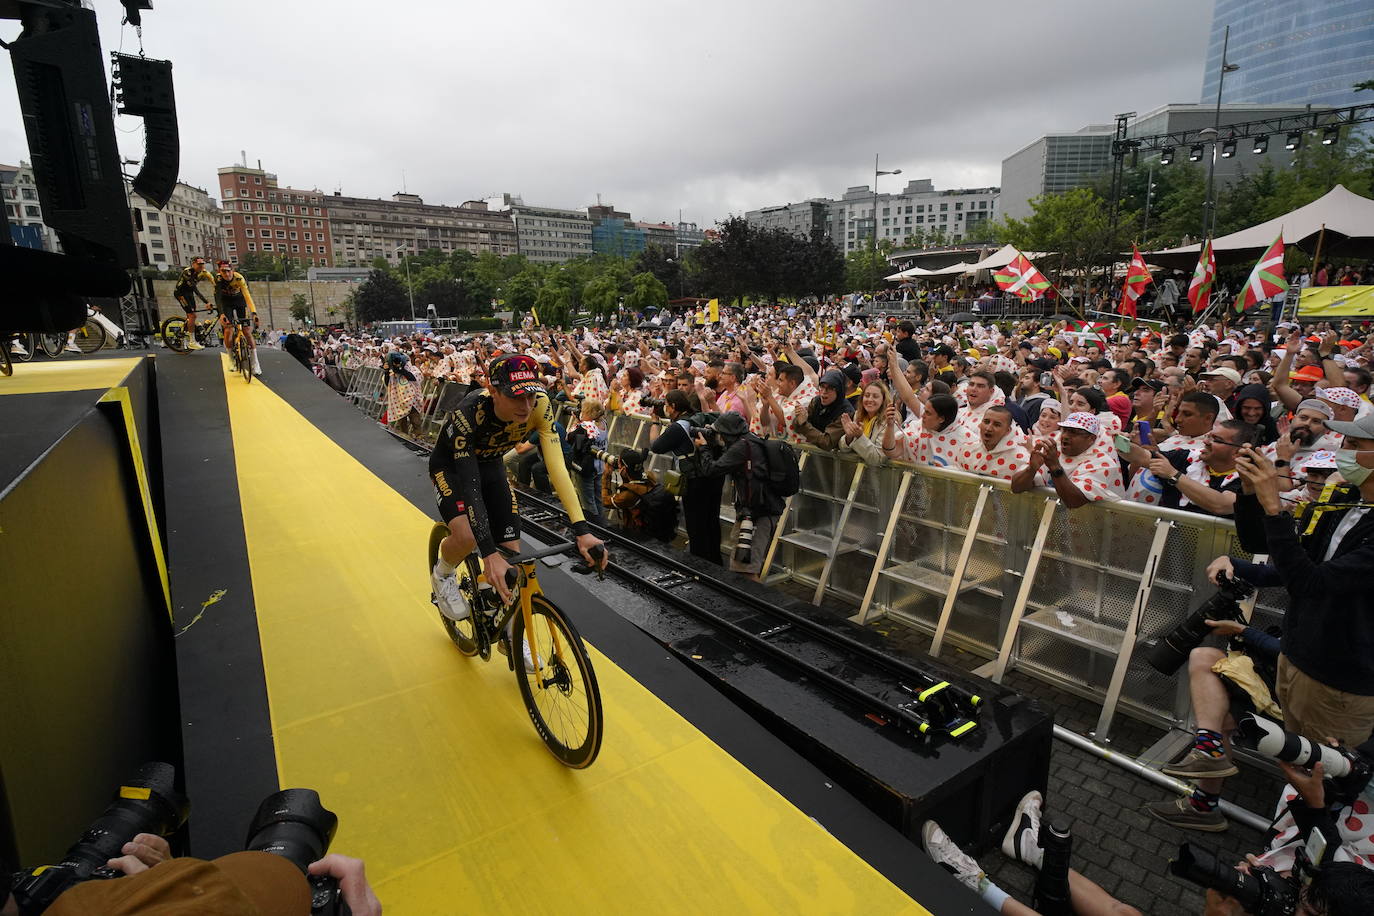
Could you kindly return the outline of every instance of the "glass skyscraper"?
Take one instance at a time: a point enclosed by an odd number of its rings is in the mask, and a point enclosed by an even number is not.
[[[1353,84],[1374,78],[1374,0],[1216,0],[1200,101],[1206,104],[1215,104],[1225,26],[1231,26],[1227,60],[1240,68],[1225,77],[1223,103],[1294,103],[1325,107],[1339,107],[1374,100],[1374,92],[1354,93]]]

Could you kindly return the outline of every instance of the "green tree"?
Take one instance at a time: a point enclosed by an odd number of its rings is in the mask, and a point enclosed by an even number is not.
[[[502,290],[502,296],[508,308],[518,312],[527,312],[535,304],[541,284],[541,278],[536,270],[528,268],[507,280]]]
[[[534,306],[537,310],[541,323],[553,327],[566,327],[569,323],[573,309],[573,299],[570,287],[566,282],[555,283],[549,282],[539,289]]]
[[[1036,266],[1066,291],[1072,279],[1086,280],[1095,268],[1107,266],[1117,259],[1123,245],[1130,245],[1125,225],[1111,226],[1106,202],[1091,188],[1077,188],[1061,194],[1048,194],[1031,201],[1032,214],[1024,220],[1010,218],[992,227],[1000,243],[1009,243],[1024,251],[1048,252],[1036,260]]]
[[[891,241],[881,240],[876,250],[867,246],[856,249],[846,256],[845,285],[848,290],[872,290],[884,287],[885,283],[884,278],[894,271],[886,256],[892,251]]]
[[[403,286],[390,272],[374,269],[354,293],[354,307],[358,322],[367,323],[383,320],[392,320],[409,315],[408,300]]]
[[[621,288],[615,277],[608,273],[603,273],[587,281],[582,290],[581,303],[589,311],[594,323],[600,323],[614,314],[621,298]]]
[[[660,309],[666,306],[668,301],[668,291],[663,282],[652,272],[646,271],[633,275],[631,292],[624,298],[626,307],[635,312],[643,313],[652,308]]]
[[[293,319],[302,323],[307,323],[310,316],[310,304],[305,294],[297,293],[292,296],[289,308],[289,314]]]

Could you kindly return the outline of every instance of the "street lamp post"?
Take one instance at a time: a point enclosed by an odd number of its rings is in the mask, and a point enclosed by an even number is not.
[[[1143,224],[1141,235],[1141,244],[1148,244],[1147,238],[1153,191],[1155,186],[1153,180],[1153,169],[1154,163],[1151,161],[1147,170],[1147,194],[1145,204]]]
[[[873,190],[873,222],[872,249],[876,252],[877,248],[878,226],[878,176],[893,175],[898,175],[902,173],[901,168],[889,171],[882,171],[878,169],[879,155],[875,153],[875,166]]]
[[[1212,149],[1209,166],[1203,230],[1205,237],[1211,238],[1215,231],[1216,213],[1215,188],[1215,170],[1219,146],[1220,112],[1225,75],[1239,69],[1238,65],[1229,63],[1226,58],[1229,45],[1229,25],[1225,27],[1221,60],[1219,67],[1219,77],[1214,119],[1214,126],[1210,128]],[[1205,129],[1199,132],[1199,137],[1209,131]]]
[[[406,270],[407,284],[412,325],[412,331],[414,330],[414,326],[416,319],[414,303],[413,286],[411,283],[410,269],[408,259],[405,259],[404,262]],[[395,248],[395,253],[399,253],[405,249],[404,245]]]

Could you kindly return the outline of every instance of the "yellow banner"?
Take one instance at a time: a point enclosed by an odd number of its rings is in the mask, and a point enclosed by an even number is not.
[[[534,307],[531,307],[530,311],[534,322],[536,326],[540,326],[541,324],[538,314]]]
[[[1374,317],[1374,286],[1337,286],[1333,287],[1310,287],[1302,291],[1298,307],[1298,317],[1323,319],[1334,317]]]
[[[718,299],[713,298],[708,303],[708,323],[715,323],[719,321],[719,304]]]

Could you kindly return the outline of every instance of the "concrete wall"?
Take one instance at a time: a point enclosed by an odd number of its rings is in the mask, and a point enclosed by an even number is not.
[[[343,322],[343,300],[359,285],[352,282],[292,280],[286,282],[251,281],[248,287],[261,317],[264,327],[288,328],[292,326],[289,310],[293,296],[299,293],[305,296],[308,303],[313,301],[315,321],[322,325]],[[159,314],[158,322],[182,312],[173,295],[174,281],[158,280],[154,282]],[[213,299],[209,284],[202,284],[201,291]],[[333,317],[327,312],[330,307],[337,309]]]

